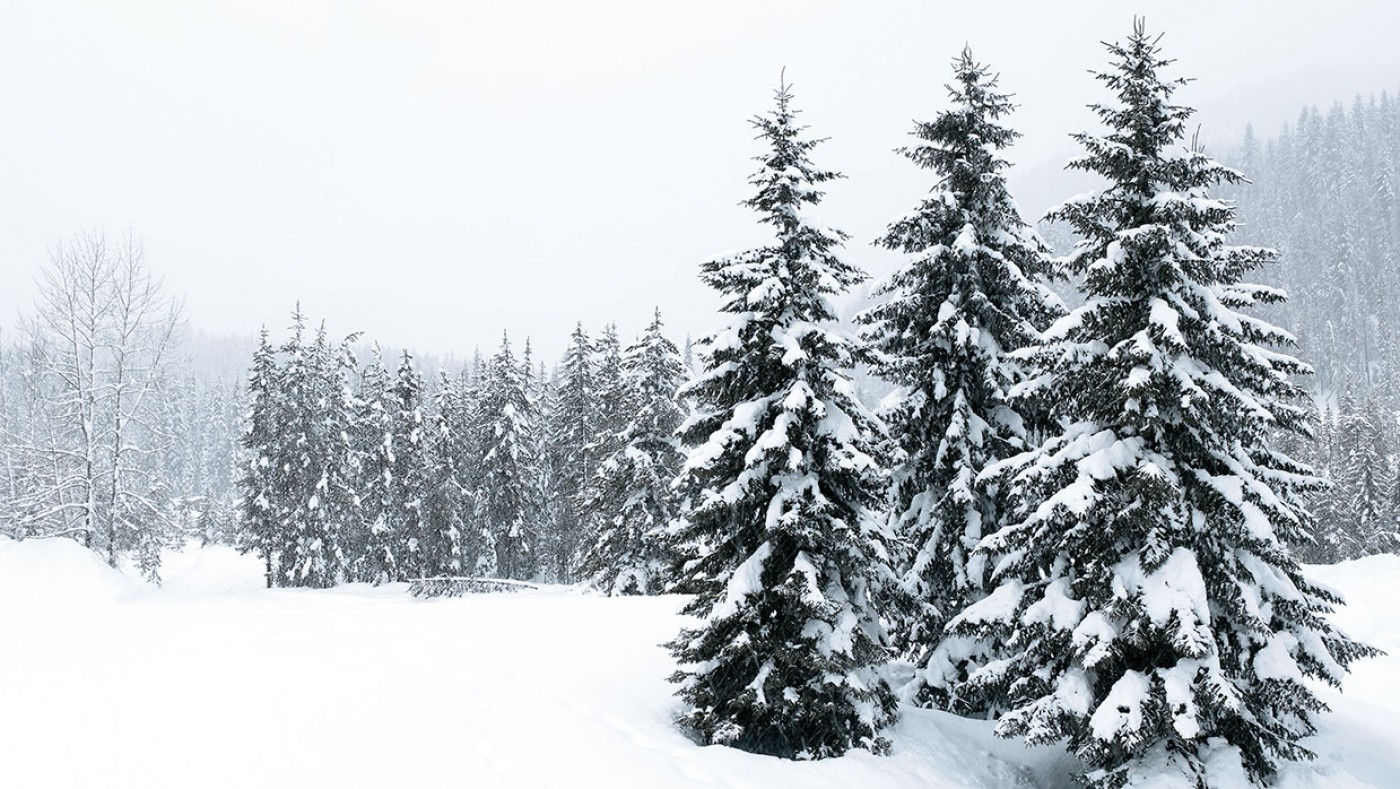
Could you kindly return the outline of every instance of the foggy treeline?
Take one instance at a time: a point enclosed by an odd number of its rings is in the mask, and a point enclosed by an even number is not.
[[[1400,433],[1396,418],[1400,397],[1400,215],[1400,101],[1387,93],[1327,109],[1307,108],[1274,138],[1259,139],[1249,127],[1229,162],[1253,181],[1224,190],[1239,206],[1239,242],[1278,248],[1281,260],[1271,280],[1291,297],[1270,316],[1297,336],[1299,356],[1316,370],[1308,385],[1316,398],[1315,440],[1290,449],[1333,484],[1314,496],[1313,507],[1319,529],[1317,543],[1299,547],[1304,559],[1326,562],[1400,548]]]

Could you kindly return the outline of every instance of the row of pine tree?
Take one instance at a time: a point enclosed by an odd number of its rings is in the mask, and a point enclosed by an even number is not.
[[[674,434],[684,415],[676,392],[687,375],[678,347],[665,335],[659,311],[642,337],[624,349],[612,326],[594,343],[580,326],[572,335],[568,354],[552,376],[534,362],[529,346],[517,357],[507,336],[490,360],[480,359],[456,378],[442,373],[431,390],[406,350],[391,374],[377,346],[361,366],[353,349],[356,335],[334,342],[323,328],[312,334],[298,308],[287,341],[275,347],[265,330],[251,368],[239,545],[264,559],[268,585],[324,587],[347,581],[380,582],[461,575],[570,582],[585,577],[610,593],[656,593],[668,562],[651,534],[673,516],[676,501],[669,484],[680,469],[682,451]]]
[[[1105,187],[1059,206],[1047,218],[1073,233],[1073,250],[1057,260],[1019,212],[1006,184],[1013,103],[968,51],[955,60],[948,108],[916,127],[903,155],[929,174],[933,189],[876,241],[904,258],[850,334],[837,327],[835,302],[867,276],[843,257],[848,236],[808,216],[840,174],[817,166],[787,85],[754,124],[765,147],[747,204],[774,237],[771,244],[702,265],[702,279],[720,293],[727,326],[699,344],[693,366],[665,334],[660,315],[626,348],[613,328],[592,339],[579,327],[553,371],[503,338],[494,356],[427,381],[413,356],[356,358],[356,336],[335,340],[297,311],[285,342],[262,334],[245,393],[170,369],[182,316],[144,267],[139,243],[87,235],[57,249],[21,341],[0,348],[0,534],[73,537],[116,564],[130,556],[155,579],[161,550],[196,532],[258,554],[272,586],[314,586],[462,575],[589,583],[610,594],[686,593],[695,622],[671,642],[685,725],[701,740],[789,758],[827,758],[857,747],[883,752],[901,701],[994,720],[998,734],[1069,747],[1088,786],[1117,789],[1170,775],[1204,788],[1232,773],[1267,785],[1283,760],[1302,758],[1323,704],[1308,683],[1339,684],[1350,663],[1373,652],[1328,623],[1336,595],[1306,580],[1298,561],[1330,561],[1400,548],[1395,324],[1400,246],[1400,104],[1390,98],[1303,116],[1274,141],[1246,140],[1235,158],[1253,184],[1186,141],[1189,116],[1158,44],[1139,23],[1098,77],[1113,99],[1093,109],[1105,132],[1074,135],[1084,153],[1068,166],[1100,177]],[[851,376],[871,372],[895,389],[878,410],[860,401]],[[1297,298],[1245,280],[1257,272],[1288,285]],[[227,439],[246,406],[240,453]],[[1290,352],[1298,346],[1319,363],[1318,377]],[[1321,410],[1304,397],[1308,379],[1323,393]],[[1055,294],[1070,282],[1072,310]]]
[[[1400,548],[1400,477],[1397,473],[1400,426],[1394,417],[1400,404],[1400,346],[1393,328],[1400,317],[1400,276],[1394,262],[1400,251],[1400,205],[1395,188],[1400,176],[1400,102],[1387,92],[1366,101],[1358,96],[1348,108],[1338,103],[1325,112],[1307,107],[1275,137],[1259,140],[1250,127],[1230,158],[1251,180],[1231,185],[1223,192],[1238,205],[1241,241],[1279,248],[1279,268],[1271,277],[1295,298],[1268,311],[1295,332],[1300,351],[1317,366],[1312,384],[1318,400],[1313,438],[1291,437],[1285,442],[1291,454],[1311,466],[1329,484],[1308,494],[1316,521],[1315,538],[1296,546],[1299,557],[1312,562],[1333,562]]]

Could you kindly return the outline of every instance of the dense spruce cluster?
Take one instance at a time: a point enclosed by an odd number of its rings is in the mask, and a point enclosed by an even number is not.
[[[1400,404],[1400,339],[1392,329],[1400,318],[1400,270],[1394,264],[1400,243],[1400,97],[1386,93],[1366,100],[1358,95],[1347,108],[1339,103],[1324,111],[1307,107],[1273,139],[1258,139],[1250,126],[1227,160],[1250,178],[1248,183],[1235,184],[1223,192],[1238,204],[1241,242],[1276,247],[1281,254],[1276,278],[1294,298],[1276,309],[1316,368],[1316,386],[1330,393],[1350,390],[1360,398],[1375,396],[1389,409]]]
[[[1377,397],[1359,398],[1344,391],[1335,404],[1323,404],[1313,416],[1313,439],[1293,442],[1295,455],[1310,465],[1327,484],[1308,492],[1307,501],[1317,523],[1312,534],[1294,544],[1299,558],[1311,563],[1331,563],[1381,553],[1400,553],[1400,428],[1391,409],[1381,405]]]
[[[354,336],[333,342],[323,328],[312,334],[298,309],[287,341],[274,346],[265,330],[250,373],[240,546],[264,559],[269,585],[324,587],[347,581],[378,583],[445,576],[495,577],[569,582],[583,572],[608,591],[637,594],[658,592],[667,553],[653,533],[675,510],[670,483],[680,468],[678,387],[685,377],[676,345],[664,335],[659,312],[643,337],[623,353],[611,326],[595,345],[579,327],[564,363],[552,377],[537,369],[527,344],[519,356],[504,335],[496,353],[454,377],[443,373],[430,386],[406,351],[391,373],[376,345],[362,364],[354,351]]]

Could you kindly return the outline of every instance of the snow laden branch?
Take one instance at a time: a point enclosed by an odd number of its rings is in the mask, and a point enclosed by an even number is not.
[[[704,741],[790,758],[807,759],[837,756],[852,748],[888,749],[882,732],[893,720],[896,699],[877,668],[888,659],[888,641],[879,613],[884,597],[895,590],[886,530],[874,513],[882,494],[883,474],[873,448],[880,427],[854,396],[847,373],[860,348],[829,327],[835,317],[829,299],[865,277],[836,255],[844,234],[809,223],[803,209],[820,201],[820,186],[840,176],[813,166],[807,155],[818,142],[804,138],[784,87],[772,112],[753,121],[766,148],[751,182],[757,193],[746,203],[775,234],[772,245],[703,264],[701,277],[721,294],[730,325],[703,343],[703,373],[682,392],[697,403],[680,434],[693,449],[677,484],[683,507],[667,537],[683,561],[679,587],[697,594],[686,610],[703,619],[699,626],[685,630],[669,645],[682,668],[673,676],[687,707],[682,719]]]
[[[1171,101],[1182,82],[1159,76],[1168,62],[1140,25],[1125,43],[1109,45],[1113,68],[1099,76],[1117,100],[1096,110],[1108,133],[1077,135],[1087,154],[1070,164],[1108,180],[1106,190],[1069,201],[1051,215],[1070,224],[1081,239],[1063,265],[1083,278],[1085,305],[1051,325],[1041,341],[1012,353],[1034,373],[1011,391],[1013,405],[1056,409],[1059,423],[1043,443],[985,468],[979,479],[1004,491],[1012,505],[1005,522],[974,548],[992,567],[989,594],[949,622],[950,634],[1000,646],[963,670],[969,692],[999,714],[997,732],[1036,743],[1064,741],[1086,766],[1085,785],[1113,789],[1152,780],[1204,788],[1228,772],[1266,784],[1281,760],[1310,757],[1301,740],[1315,732],[1315,715],[1324,708],[1307,681],[1339,682],[1347,664],[1374,651],[1346,637],[1324,618],[1339,598],[1307,580],[1286,545],[1306,540],[1312,520],[1302,498],[1318,484],[1307,469],[1273,448],[1275,433],[1307,430],[1295,377],[1309,372],[1305,364],[1260,344],[1285,344],[1289,335],[1236,310],[1250,304],[1240,277],[1275,258],[1268,250],[1227,246],[1235,219],[1231,206],[1210,198],[1209,188],[1241,177],[1194,150],[1175,152],[1191,110]]]

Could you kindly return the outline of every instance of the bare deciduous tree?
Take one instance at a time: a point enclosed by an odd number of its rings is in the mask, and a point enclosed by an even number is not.
[[[25,400],[36,406],[24,431],[10,430],[9,444],[26,456],[22,466],[42,478],[29,480],[14,505],[19,526],[32,535],[74,535],[115,565],[122,551],[135,551],[142,568],[154,576],[159,547],[168,531],[162,498],[165,487],[153,450],[161,440],[153,420],[168,360],[182,323],[180,303],[165,296],[161,281],[146,268],[142,244],[130,234],[113,244],[101,233],[87,233],[57,245],[39,280],[40,294],[33,313],[23,320],[27,368],[22,376]]]

